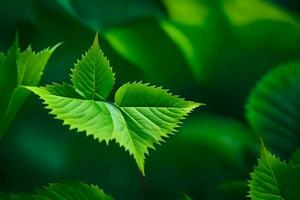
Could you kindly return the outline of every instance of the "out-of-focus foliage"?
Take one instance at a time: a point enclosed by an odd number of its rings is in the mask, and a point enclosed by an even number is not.
[[[141,70],[146,80],[155,80],[156,83],[161,84],[168,83],[170,85],[181,87],[188,78],[192,76],[192,74],[188,69],[184,68],[185,62],[184,56],[164,31],[157,20],[149,19],[145,20],[141,20],[133,22],[125,26],[110,29],[104,32],[104,37],[115,50],[123,57],[133,64],[136,68]],[[164,51],[160,51],[160,49],[164,49]]]
[[[98,31],[106,27],[126,22],[134,19],[138,17],[144,17],[148,16],[155,17],[161,17],[164,15],[159,8],[159,5],[153,1],[149,0],[133,0],[125,1],[115,0],[105,1],[91,0],[87,3],[86,1],[82,0],[78,0],[74,1],[70,0],[54,0],[51,2],[55,2],[50,6],[55,6],[62,10],[78,20],[90,28],[94,30]]]
[[[54,183],[44,187],[36,190],[35,194],[6,194],[0,193],[0,199],[5,200],[37,200],[48,199],[73,200],[112,200],[114,199],[110,196],[104,193],[104,191],[97,186],[95,185],[88,185],[82,182],[68,182],[66,183]]]
[[[265,148],[264,144],[262,144],[261,151],[261,156],[258,162],[258,166],[255,167],[253,173],[251,173],[251,179],[249,182],[250,191],[249,192],[249,197],[254,200],[282,199],[291,200],[295,200],[299,198],[300,194],[300,166],[288,164],[273,155]]]
[[[56,46],[50,49],[46,49],[42,51],[37,53],[33,52],[30,46],[24,51],[20,53],[18,38],[16,38],[15,43],[11,46],[6,55],[0,51],[0,72],[1,76],[0,81],[0,89],[3,93],[0,102],[0,138],[4,135],[10,125],[16,114],[23,104],[29,95],[28,91],[24,91],[20,86],[26,85],[29,86],[36,86],[39,82],[43,73],[43,71],[50,57],[56,48]]]
[[[249,174],[258,155],[259,143],[258,136],[262,136],[270,149],[280,156],[290,156],[297,146],[297,139],[293,140],[291,146],[289,137],[278,136],[281,128],[276,129],[276,133],[258,131],[254,126],[245,119],[245,105],[252,89],[255,92],[257,83],[267,72],[280,65],[285,68],[285,64],[300,59],[299,3],[295,0],[142,0],[93,0],[89,1],[77,0],[0,0],[0,50],[6,52],[15,37],[16,29],[19,33],[21,50],[31,43],[35,50],[63,42],[45,69],[41,85],[67,81],[70,69],[86,48],[98,30],[100,44],[116,74],[116,88],[127,82],[138,80],[164,86],[174,92],[194,101],[207,103],[205,110],[197,111],[189,118],[176,135],[154,151],[150,150],[151,157],[147,158],[147,178],[141,178],[133,160],[114,143],[107,146],[81,134],[65,134],[68,130],[45,113],[36,99],[31,97],[23,106],[9,130],[0,142],[0,191],[11,193],[32,192],[35,188],[48,183],[74,179],[100,185],[116,199],[175,199],[186,193],[193,199],[243,199],[247,194],[243,182],[250,179]],[[292,120],[297,115],[289,115],[285,112],[277,113],[278,109],[292,105],[295,113],[297,109],[296,102],[277,94],[276,99],[283,99],[283,104],[276,106],[271,113],[273,117],[279,117],[283,120],[275,123],[277,127],[284,126],[285,122]],[[269,88],[269,93],[276,94],[276,88]],[[264,109],[264,115],[270,113],[267,105]],[[290,94],[288,89],[284,89],[283,94]],[[292,130],[295,139],[298,133]]]
[[[250,124],[259,135],[262,135],[264,140],[268,143],[268,145],[282,154],[290,156],[300,144],[300,137],[299,133],[300,129],[299,124],[300,117],[299,113],[300,101],[299,103],[300,87],[299,88],[300,80],[300,62],[284,64],[274,69],[264,76],[252,92],[249,98],[246,115]]]
[[[300,39],[298,36],[300,32],[300,27],[299,20],[291,14],[268,1],[260,0],[249,0],[241,1],[237,0],[201,1],[197,0],[179,1],[168,1],[164,1],[171,19],[163,23],[164,29],[181,49],[187,60],[189,65],[201,86],[205,85],[212,90],[217,90],[217,94],[222,96],[225,102],[238,102],[242,105],[249,90],[261,75],[276,64],[293,59],[297,58],[300,51],[299,45]],[[228,103],[224,105],[232,106],[233,104]],[[242,107],[237,107],[238,110],[242,110]],[[231,91],[236,91],[233,96]],[[189,16],[185,18],[181,16]]]

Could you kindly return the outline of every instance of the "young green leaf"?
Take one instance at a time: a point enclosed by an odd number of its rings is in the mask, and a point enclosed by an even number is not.
[[[296,147],[300,145],[300,134],[299,136],[300,128],[299,124],[300,116],[299,111],[300,103],[299,99],[300,91],[300,62],[285,64],[276,68],[263,77],[261,81],[257,85],[252,92],[246,106],[246,116],[250,124],[255,131],[262,136],[267,143],[273,148],[289,156],[293,152],[295,151]]]
[[[18,85],[24,85],[33,86],[38,84],[41,79],[43,72],[44,68],[55,49],[60,45],[60,43],[49,49],[50,48],[48,48],[36,53],[36,52],[32,51],[31,47],[29,46],[25,51],[21,53],[18,60],[17,59],[18,77]]]
[[[36,53],[29,46],[24,52],[20,52],[17,38],[12,47],[8,51],[6,56],[2,53],[0,53],[0,72],[1,76],[0,81],[0,88],[3,92],[3,96],[0,100],[0,137],[3,136],[9,126],[14,118],[17,112],[21,107],[28,96],[29,92],[19,87],[25,85],[30,86],[34,86],[38,85],[42,75],[44,68],[48,61],[50,57],[59,44],[50,49],[45,49],[40,52]]]
[[[112,200],[114,199],[110,196],[104,193],[104,191],[97,186],[95,185],[88,185],[82,182],[78,182],[59,183],[49,184],[49,185],[39,189],[33,194],[8,194],[0,193],[0,199],[3,200],[51,200],[49,199],[57,200],[55,199],[64,200]]]
[[[300,170],[299,166],[295,166],[281,161],[273,155],[265,148],[264,143],[261,146],[261,156],[258,162],[258,166],[255,167],[253,173],[251,173],[251,179],[249,183],[250,190],[249,193],[249,197],[254,200],[266,200],[270,199],[287,200],[295,200],[299,199],[300,195]]]
[[[114,83],[114,75],[110,66],[109,62],[101,50],[99,46],[98,39],[98,35],[96,35],[93,45],[90,49],[86,54],[82,56],[81,60],[76,63],[71,75],[73,84],[77,91],[87,99],[96,100],[102,100],[107,98],[111,91],[113,87]]]
[[[126,123],[126,128],[128,131],[127,138],[124,137],[118,142],[132,153],[140,169],[144,172],[144,164],[145,154],[148,154],[148,148],[154,148],[153,144],[159,144],[163,137],[168,137],[168,133],[173,133],[179,125],[180,121],[184,119],[187,114],[200,105],[200,104],[188,101],[185,100],[177,96],[173,96],[165,90],[161,88],[153,87],[148,84],[138,83],[132,83],[126,84],[119,88],[115,96],[115,102],[121,110]]]
[[[144,166],[145,154],[148,154],[148,148],[154,148],[154,144],[158,144],[163,141],[163,137],[168,137],[168,134],[174,133],[176,129],[189,112],[202,104],[188,101],[173,95],[161,88],[152,86],[140,82],[128,83],[119,88],[115,95],[115,104],[104,100],[109,94],[112,89],[114,80],[112,71],[107,60],[104,57],[99,47],[97,36],[90,50],[78,63],[72,71],[72,76],[73,88],[68,85],[61,85],[57,84],[44,87],[25,87],[41,97],[44,101],[51,114],[55,115],[57,119],[63,120],[64,124],[70,126],[70,129],[76,129],[79,131],[85,131],[87,135],[91,135],[100,142],[104,140],[107,144],[110,140],[115,140],[119,145],[124,147],[134,158],[140,170],[144,175]]]

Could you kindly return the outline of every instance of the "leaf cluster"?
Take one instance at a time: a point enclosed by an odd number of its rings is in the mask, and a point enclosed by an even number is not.
[[[47,109],[50,109],[55,118],[62,120],[65,125],[69,125],[71,129],[75,129],[80,132],[86,132],[86,135],[91,135],[96,140],[108,142],[114,140],[133,156],[140,170],[144,175],[144,160],[149,148],[155,148],[153,144],[160,144],[170,134],[174,134],[176,128],[178,128],[182,120],[195,108],[203,104],[184,100],[184,99],[170,93],[160,87],[153,86],[140,82],[127,83],[120,87],[115,94],[114,103],[107,100],[114,84],[114,75],[109,62],[99,47],[98,38],[97,34],[94,41],[90,49],[75,63],[74,67],[71,71],[71,80],[72,84],[54,84],[43,87],[25,87],[32,91],[43,99]]]
[[[13,44],[6,53],[0,52],[0,90],[2,91],[2,95],[0,99],[0,138],[4,135],[7,130],[12,122],[16,114],[23,104],[29,95],[29,92],[21,88],[20,86],[34,86],[38,85],[41,79],[45,66],[52,54],[59,45],[58,44],[51,48],[47,48],[39,52],[34,52],[30,45],[26,50],[21,52],[18,40],[18,35]]]

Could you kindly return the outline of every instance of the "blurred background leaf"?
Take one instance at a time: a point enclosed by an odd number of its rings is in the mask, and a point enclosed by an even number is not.
[[[300,144],[299,130],[300,130],[298,125],[300,117],[299,116],[299,100],[298,98],[300,94],[299,86],[300,80],[300,62],[294,62],[281,65],[266,74],[253,90],[246,105],[247,109],[246,116],[251,126],[256,133],[262,137],[268,146],[278,154],[284,156],[285,159],[289,158]]]

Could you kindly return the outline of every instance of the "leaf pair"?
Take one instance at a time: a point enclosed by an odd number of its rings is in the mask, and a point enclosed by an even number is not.
[[[115,140],[119,145],[124,147],[134,158],[140,170],[144,175],[144,166],[145,154],[148,154],[148,148],[154,148],[154,144],[158,144],[162,141],[164,141],[163,137],[168,137],[168,134],[173,133],[188,113],[201,104],[188,101],[173,95],[160,87],[156,87],[140,82],[127,83],[120,87],[115,94],[115,103],[110,103],[107,99],[114,85],[114,75],[110,66],[109,62],[100,49],[97,34],[93,44],[86,54],[82,56],[81,60],[77,62],[72,70],[71,77],[72,85],[68,84],[55,84],[44,87],[26,87],[41,97],[44,101],[51,114],[56,115],[57,119],[63,120],[65,125],[70,125],[70,129],[76,129],[79,131],[85,131],[87,135],[91,135],[96,139],[107,143],[111,140]]]
[[[255,167],[253,173],[251,173],[251,180],[249,183],[250,190],[249,197],[254,200],[266,200],[270,199],[287,200],[298,200],[300,196],[300,166],[293,163],[299,164],[299,152],[292,160],[290,164],[281,161],[276,157],[271,154],[265,147],[263,143],[261,146],[261,157],[258,161],[258,166]]]
[[[34,194],[9,194],[0,193],[0,199],[3,200],[59,200],[110,200],[114,199],[112,197],[104,193],[104,191],[97,186],[95,185],[88,185],[82,182],[70,182],[66,183],[58,183],[50,184],[47,186],[37,190]]]
[[[0,137],[2,137],[11,123],[15,116],[17,112],[20,108],[28,96],[29,92],[25,90],[18,87],[22,85],[34,86],[38,85],[42,75],[44,68],[48,61],[50,57],[59,44],[55,46],[50,49],[48,48],[41,51],[37,53],[33,51],[30,46],[24,51],[20,52],[18,41],[17,37],[14,44],[11,46],[6,55],[0,51],[0,90],[2,93],[0,100]]]

